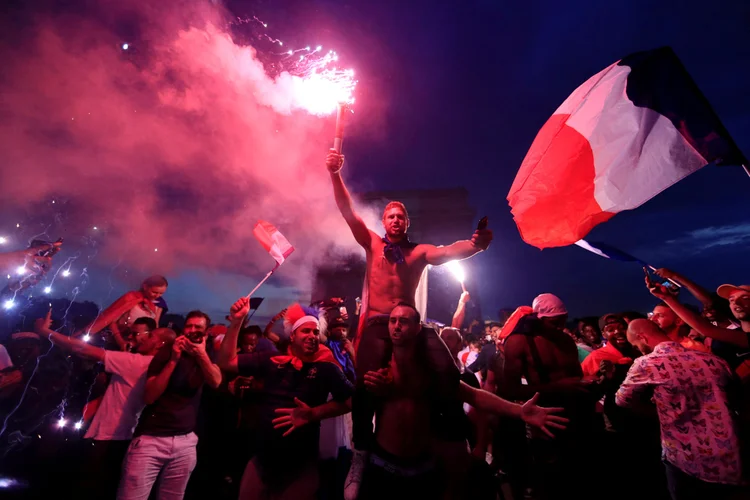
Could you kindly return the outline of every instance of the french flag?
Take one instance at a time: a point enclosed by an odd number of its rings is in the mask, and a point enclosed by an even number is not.
[[[628,56],[595,75],[574,91],[539,131],[519,170],[507,198],[522,238],[528,243],[539,248],[566,246],[581,240],[595,226],[608,220],[619,212],[636,208],[685,177],[709,163],[744,165],[748,163],[671,48],[666,47]]]
[[[253,234],[266,251],[277,261],[277,267],[281,265],[293,252],[294,248],[275,226],[263,220],[259,220],[253,230]]]

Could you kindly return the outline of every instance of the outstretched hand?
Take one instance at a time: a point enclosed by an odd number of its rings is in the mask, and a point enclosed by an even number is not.
[[[330,149],[328,154],[326,157],[326,166],[329,172],[333,174],[337,173],[343,168],[344,160],[344,155],[340,154],[334,149]]]
[[[569,419],[555,414],[563,412],[565,408],[544,408],[537,405],[536,402],[540,396],[537,392],[532,398],[522,405],[521,412],[522,419],[528,424],[539,429],[551,438],[555,438],[553,434],[547,427],[561,430],[565,429]]]
[[[475,231],[471,239],[471,243],[477,248],[482,250],[486,250],[489,246],[493,238],[493,232],[489,229],[481,229]]]
[[[283,437],[290,435],[294,430],[303,426],[312,421],[313,417],[313,411],[309,406],[297,398],[294,398],[296,407],[292,408],[279,408],[274,411],[281,416],[272,420],[275,429],[282,429],[288,427],[288,429],[284,432]]]

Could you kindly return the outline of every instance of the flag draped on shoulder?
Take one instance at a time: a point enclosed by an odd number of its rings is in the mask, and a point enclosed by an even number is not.
[[[253,230],[253,234],[266,251],[275,259],[278,265],[284,264],[284,262],[295,249],[289,242],[278,230],[275,226],[265,221],[259,220]]]
[[[636,208],[680,180],[709,163],[741,165],[748,163],[709,104],[672,50],[666,47],[625,57],[592,77],[573,92],[540,130],[521,165],[507,198],[522,238],[529,244],[542,248],[570,245],[580,240],[595,226],[610,219],[619,212]]]

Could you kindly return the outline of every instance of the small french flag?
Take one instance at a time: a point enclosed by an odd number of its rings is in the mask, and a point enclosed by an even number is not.
[[[259,220],[253,230],[253,234],[258,241],[263,247],[276,261],[279,266],[292,254],[294,248],[289,242],[278,230],[275,226],[265,221]]]

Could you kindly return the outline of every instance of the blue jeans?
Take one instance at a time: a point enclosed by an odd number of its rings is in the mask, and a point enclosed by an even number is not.
[[[663,461],[666,471],[668,490],[673,500],[719,500],[728,499],[733,493],[737,492],[738,487],[719,483],[712,483],[701,480],[684,472],[684,471],[666,461]]]

